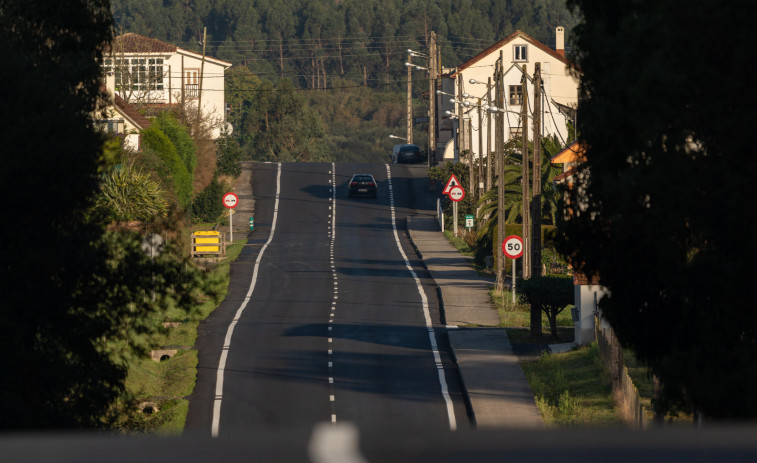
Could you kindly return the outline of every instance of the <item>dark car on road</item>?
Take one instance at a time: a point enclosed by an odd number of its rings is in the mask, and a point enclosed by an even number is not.
[[[424,161],[424,156],[419,146],[412,144],[404,144],[402,145],[395,145],[392,155],[392,163],[418,163]]]
[[[358,196],[367,196],[373,198],[377,198],[377,184],[373,176],[369,174],[354,174],[349,183],[349,197]]]

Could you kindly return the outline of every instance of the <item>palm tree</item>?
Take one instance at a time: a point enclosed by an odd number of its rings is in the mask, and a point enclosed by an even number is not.
[[[516,149],[521,143],[513,138],[505,147],[505,163],[504,173],[505,195],[505,223],[522,223],[522,154]],[[554,186],[554,178],[561,173],[560,168],[552,165],[550,161],[551,157],[559,151],[560,146],[554,136],[542,139],[543,155],[541,167],[542,201],[542,223],[555,225],[560,193]],[[484,193],[479,202],[479,218],[485,220],[484,224],[479,231],[479,237],[492,234],[497,225],[498,203],[498,190],[496,186]]]

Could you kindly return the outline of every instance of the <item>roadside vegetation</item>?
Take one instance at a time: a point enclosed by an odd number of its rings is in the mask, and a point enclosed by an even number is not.
[[[596,343],[569,352],[557,354],[543,354],[538,360],[521,363],[535,397],[536,403],[548,427],[583,426],[621,426],[623,422],[614,404],[609,373],[602,363]]]
[[[247,240],[238,240],[227,247],[227,253],[224,259],[210,269],[207,276],[217,288],[217,292],[213,298],[202,301],[191,309],[188,313],[177,308],[167,310],[164,319],[164,328],[152,336],[149,344],[158,348],[174,349],[178,352],[169,358],[158,361],[143,356],[131,362],[125,384],[127,393],[131,397],[134,404],[124,417],[123,429],[142,432],[156,432],[162,434],[177,434],[183,431],[189,403],[188,396],[193,392],[197,375],[197,352],[193,347],[196,340],[199,323],[209,316],[226,295],[228,290],[230,269],[230,263],[236,259],[243,248]],[[149,411],[145,412],[143,404],[154,404]]]

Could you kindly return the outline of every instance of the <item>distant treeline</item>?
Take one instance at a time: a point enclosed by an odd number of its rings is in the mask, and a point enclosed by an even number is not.
[[[132,32],[163,40],[189,50],[200,51],[203,27],[207,27],[207,54],[244,66],[262,78],[276,81],[287,77],[298,88],[327,88],[344,84],[344,80],[375,88],[400,89],[408,47],[425,52],[431,30],[438,34],[443,66],[454,67],[517,29],[521,30],[550,46],[554,45],[555,27],[561,25],[570,30],[576,21],[567,9],[564,0],[313,0],[219,0],[211,1],[189,0],[111,0],[115,20],[122,32]]]

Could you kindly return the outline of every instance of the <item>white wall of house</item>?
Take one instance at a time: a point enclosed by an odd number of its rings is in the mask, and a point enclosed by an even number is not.
[[[597,303],[607,292],[606,288],[600,285],[583,285],[575,284],[574,289],[575,310],[574,317],[574,342],[578,345],[587,345],[592,343],[595,338],[595,314],[598,310]]]
[[[456,100],[467,100],[461,96],[468,93],[467,101],[477,105],[479,97],[486,104],[487,84],[471,84],[470,79],[486,83],[488,78],[493,78],[496,62],[502,52],[505,73],[504,77],[505,109],[519,113],[523,107],[516,101],[511,101],[510,94],[511,86],[520,86],[524,66],[529,77],[533,77],[536,62],[540,62],[545,96],[542,100],[542,132],[544,136],[556,134],[561,142],[566,145],[570,142],[566,125],[568,118],[558,110],[551,100],[574,109],[577,105],[579,80],[573,76],[567,64],[534,44],[522,36],[516,35],[513,39],[484,55],[477,61],[459,71],[463,78],[462,93],[455,84],[454,91]],[[486,156],[487,136],[491,138],[491,146],[494,151],[495,129],[487,127],[486,114],[482,111],[482,127],[479,127],[477,109],[470,112],[472,129],[472,150],[476,159],[479,152],[478,131],[483,130],[482,139],[483,155]],[[514,136],[521,124],[519,114],[504,113],[505,142]],[[529,108],[528,133],[529,139],[533,140],[533,109],[534,85],[530,80],[527,86]],[[495,83],[492,79],[491,97],[493,106],[495,95]],[[444,110],[452,108],[445,105]],[[558,33],[558,48],[560,38]]]
[[[131,85],[131,88],[119,87],[118,92],[125,100],[132,104],[176,104],[184,102],[190,107],[198,108],[200,83],[202,88],[201,99],[203,118],[207,120],[213,128],[211,137],[218,138],[226,121],[224,94],[225,90],[224,73],[232,64],[206,56],[204,62],[201,55],[178,48],[174,53],[163,52],[153,53],[124,53],[114,59],[129,60],[127,65],[132,79],[138,81]],[[137,68],[142,69],[144,73],[144,78],[139,78]]]

